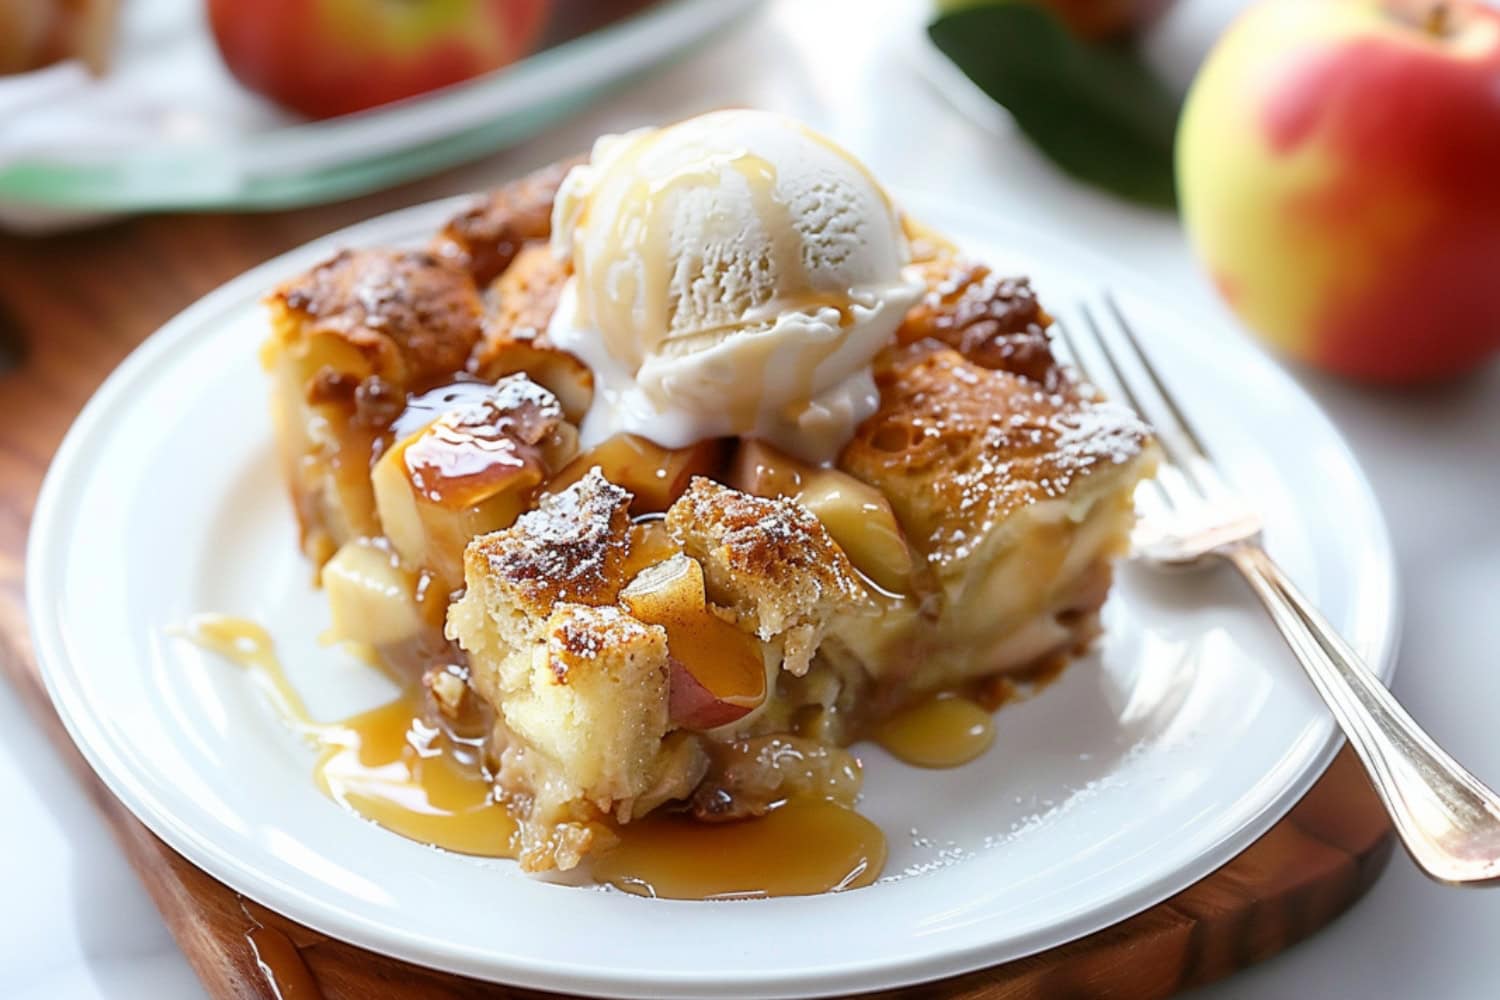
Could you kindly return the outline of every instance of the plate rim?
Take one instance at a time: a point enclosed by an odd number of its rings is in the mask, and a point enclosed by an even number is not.
[[[968,972],[1056,947],[1124,920],[1172,896],[1233,859],[1286,815],[1322,775],[1344,741],[1337,727],[1258,812],[1244,818],[1190,862],[1120,895],[1101,922],[1097,909],[1073,913],[1042,931],[1007,937],[1006,958],[997,958],[993,941],[874,963],[864,961],[799,970],[794,979],[775,970],[732,976],[662,970],[623,981],[610,968],[509,956],[497,967],[495,952],[453,945],[424,949],[421,941],[380,923],[321,904],[315,895],[242,864],[160,806],[113,755],[90,715],[83,691],[65,682],[73,675],[58,618],[48,613],[57,558],[48,555],[49,541],[70,504],[63,490],[78,472],[76,459],[124,387],[178,347],[192,343],[204,317],[218,314],[238,300],[261,295],[281,272],[343,244],[356,244],[373,233],[437,219],[474,197],[460,194],[379,215],[302,244],[230,279],[174,316],[144,340],[105,379],[75,419],[53,457],[38,496],[27,539],[25,595],[28,621],[40,675],[71,739],[102,782],[140,822],[188,860],[234,890],[323,933],[413,964],[530,988],[619,997],[694,996],[820,996],[909,985]],[[1345,438],[1315,399],[1269,358],[1263,362],[1285,386],[1321,414],[1352,482],[1367,500],[1376,536],[1367,540],[1381,572],[1366,603],[1380,604],[1385,612],[1371,667],[1389,686],[1399,649],[1402,603],[1390,530],[1373,488]],[[897,187],[892,191],[903,205],[947,206],[972,218],[971,228],[997,233],[997,245],[1024,254],[1026,246],[999,238],[1023,236],[1079,262],[1100,265],[1101,286],[1124,278],[1133,294],[1161,293],[1151,279],[1089,248],[985,211],[958,206],[942,196]],[[1169,296],[1174,314],[1186,322],[1202,318]]]

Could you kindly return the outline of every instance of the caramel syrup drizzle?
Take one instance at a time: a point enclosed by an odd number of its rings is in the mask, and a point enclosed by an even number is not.
[[[313,773],[320,790],[350,810],[406,838],[466,855],[514,858],[517,852],[516,822],[494,793],[478,739],[461,738],[427,723],[419,693],[414,688],[388,703],[339,722],[317,722],[285,674],[266,629],[250,621],[202,614],[181,633],[188,639],[246,669],[285,722],[320,751]],[[743,898],[814,894],[869,885],[879,877],[886,859],[886,842],[879,828],[857,813],[829,800],[811,798],[785,801],[759,819],[708,825],[678,814],[660,813],[613,829],[620,843],[590,860],[593,877],[633,894],[676,899]]]

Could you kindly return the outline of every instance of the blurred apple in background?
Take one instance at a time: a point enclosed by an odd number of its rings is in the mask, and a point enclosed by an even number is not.
[[[1500,348],[1500,13],[1475,3],[1386,0],[1263,0],[1236,21],[1211,53],[1190,92],[1177,139],[1179,200],[1188,234],[1227,301],[1245,322],[1280,350],[1317,367],[1361,379],[1397,383],[1430,380],[1469,371]]]
[[[239,82],[284,106],[314,118],[334,117],[410,97],[494,71],[529,53],[547,20],[548,0],[216,0],[208,0],[211,28],[226,64]]]
[[[1089,40],[1098,40],[1130,34],[1149,25],[1169,6],[1172,0],[938,0],[939,13],[948,13],[985,4],[1012,3],[1028,3],[1050,10],[1078,37]]]

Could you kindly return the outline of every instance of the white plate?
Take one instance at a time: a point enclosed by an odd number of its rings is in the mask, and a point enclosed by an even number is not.
[[[256,300],[270,286],[345,244],[420,242],[455,206],[451,202],[414,208],[331,236],[243,275],[176,318],[120,366],[79,418],[56,458],[37,508],[28,556],[28,601],[38,656],[54,700],[75,741],[112,790],[162,839],[224,882],[292,918],[375,951],[481,978],[569,992],[639,997],[804,995],[868,990],[943,976],[1037,952],[1123,919],[1213,871],[1271,826],[1319,776],[1338,743],[1330,719],[1246,590],[1228,574],[1164,578],[1127,566],[1106,609],[1107,640],[1037,699],[1001,710],[995,747],[976,763],[951,771],[917,771],[867,746],[864,811],[888,833],[891,877],[871,888],[821,897],[714,903],[655,901],[524,878],[510,862],[459,857],[404,840],[343,811],[313,788],[311,751],[281,725],[243,672],[168,635],[169,628],[204,610],[245,615],[268,624],[314,713],[331,719],[377,703],[391,692],[373,672],[316,644],[327,612],[295,547],[293,524],[273,460],[264,380],[254,358],[265,324]],[[1131,274],[1087,253],[961,207],[907,198],[918,214],[982,257],[1032,274],[1049,309],[1065,313],[1080,295],[1111,286],[1212,444],[1267,515],[1269,547],[1369,663],[1389,675],[1398,611],[1387,533],[1368,486],[1336,431],[1292,381],[1229,330],[1183,319]]]

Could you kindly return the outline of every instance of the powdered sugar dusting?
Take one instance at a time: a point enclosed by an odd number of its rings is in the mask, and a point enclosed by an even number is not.
[[[511,528],[476,539],[473,543],[487,560],[491,572],[519,591],[532,604],[546,609],[559,600],[593,605],[612,601],[618,586],[618,568],[628,553],[628,509],[632,494],[605,479],[597,466],[574,485],[554,495],[543,497],[537,508],[522,515]]]
[[[1068,497],[1081,480],[1097,471],[1123,465],[1140,455],[1151,432],[1136,416],[1119,406],[1087,400],[1068,383],[1051,388],[1013,373],[982,368],[950,350],[929,350],[898,361],[881,376],[882,408],[845,455],[845,466],[863,479],[884,487],[913,531],[935,563],[956,563],[967,559],[996,526],[1027,505]]]

